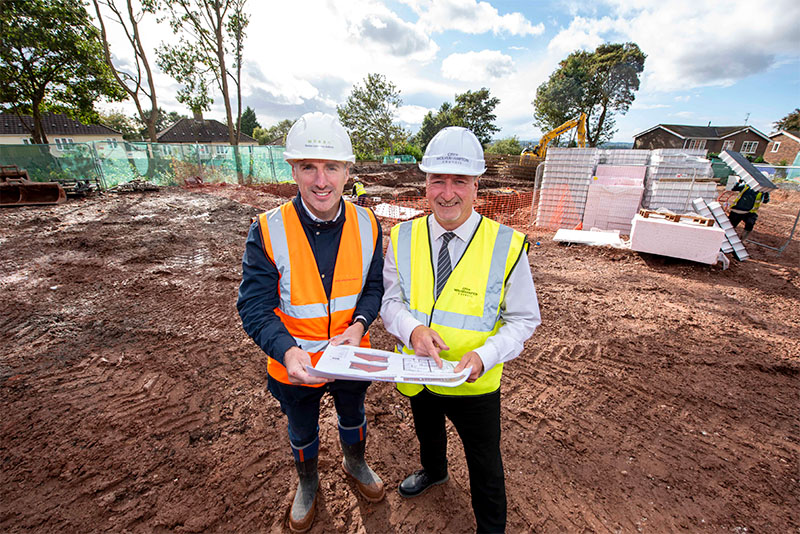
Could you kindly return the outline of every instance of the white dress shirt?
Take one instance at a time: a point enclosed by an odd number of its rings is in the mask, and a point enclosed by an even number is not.
[[[484,373],[499,363],[506,362],[518,356],[523,349],[523,344],[533,333],[535,329],[541,322],[540,310],[527,255],[523,255],[514,267],[506,283],[504,300],[500,307],[500,314],[505,323],[496,334],[488,338],[484,345],[474,350],[483,361]],[[423,324],[412,315],[403,301],[393,251],[393,245],[391,242],[384,260],[383,276],[384,294],[380,313],[386,329],[406,346],[411,347],[410,339],[413,329]],[[452,232],[457,235],[447,244],[454,270],[481,218],[479,214],[473,210],[467,220]],[[443,241],[441,237],[446,231],[432,215],[428,218],[433,258],[437,258]]]

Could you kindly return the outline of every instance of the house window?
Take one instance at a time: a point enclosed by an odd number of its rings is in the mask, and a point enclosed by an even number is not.
[[[30,145],[34,144],[34,142],[32,138],[23,138],[22,140],[22,144],[26,145]]]
[[[778,151],[781,144],[780,140],[773,143],[772,151],[773,153]]]
[[[754,154],[756,151],[758,145],[758,141],[746,141],[742,143],[742,147],[740,152],[743,154]]]
[[[734,140],[726,140],[725,142],[724,140],[722,147],[722,151],[729,150],[729,151],[733,151],[734,144]]]
[[[55,138],[54,141],[56,145],[57,150],[62,151],[66,149],[70,145],[74,144],[74,140],[71,138]]]
[[[684,148],[689,149],[705,149],[706,143],[706,139],[687,139],[684,144]]]
[[[228,151],[228,147],[225,145],[216,145],[215,148],[216,154],[219,155],[223,156],[227,156]]]
[[[198,151],[200,155],[205,155],[209,154],[209,147],[206,145],[198,145]]]
[[[117,148],[118,144],[117,140],[113,138],[108,138],[105,140],[108,145],[113,148]]]

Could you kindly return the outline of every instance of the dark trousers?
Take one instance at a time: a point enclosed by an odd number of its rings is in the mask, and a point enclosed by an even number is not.
[[[434,480],[443,478],[447,472],[447,460],[446,455],[447,437],[444,417],[450,419],[460,436],[464,449],[469,472],[472,504],[479,534],[505,532],[507,507],[503,467],[500,449],[500,390],[482,396],[443,396],[434,394],[427,389],[410,398],[416,433],[420,444],[420,458],[422,466]]]
[[[744,221],[746,231],[752,231],[757,220],[758,216],[756,213],[749,212],[745,214],[742,214],[731,211],[729,217],[730,222],[734,228],[741,222]]]
[[[282,384],[269,376],[268,386],[270,391],[280,403],[281,409],[288,419],[288,430],[290,441],[295,448],[303,448],[316,440],[318,436],[318,423],[321,397],[328,391],[333,398],[340,425],[346,427],[355,427],[360,425],[364,422],[365,414],[364,402],[367,389],[371,382],[359,381],[338,380],[317,388]]]

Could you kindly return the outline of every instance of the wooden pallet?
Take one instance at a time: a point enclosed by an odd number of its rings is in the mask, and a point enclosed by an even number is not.
[[[668,220],[674,222],[687,222],[709,227],[714,226],[714,220],[709,218],[691,215],[661,212],[653,210],[648,210],[643,208],[639,210],[639,215],[645,218],[653,217]]]

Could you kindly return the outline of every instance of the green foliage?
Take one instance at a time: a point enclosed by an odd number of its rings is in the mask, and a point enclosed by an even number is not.
[[[384,75],[370,73],[363,81],[363,86],[355,85],[344,106],[337,106],[338,115],[342,124],[349,132],[357,159],[384,153],[393,153],[395,145],[406,140],[409,135],[401,126],[394,124],[395,115],[398,107],[402,104],[399,91],[394,84],[387,80]]]
[[[285,138],[295,121],[287,119],[285,119],[268,128],[255,127],[252,136],[258,141],[259,145],[265,145],[279,139],[281,145],[285,145]]]
[[[403,141],[395,145],[393,154],[389,154],[387,153],[383,155],[410,155],[414,157],[417,161],[421,161],[423,156],[423,152],[421,148],[417,145],[411,142],[407,141]]]
[[[127,116],[120,110],[113,110],[106,113],[100,113],[99,121],[100,123],[121,133],[124,140],[129,140],[136,141],[141,139],[141,135],[139,121]],[[145,133],[147,131],[145,127]]]
[[[253,132],[256,127],[260,127],[254,110],[253,110],[248,106],[242,114],[241,119],[241,132],[252,137],[253,136]]]
[[[552,73],[548,81],[538,87],[534,103],[534,124],[546,132],[576,117],[582,112],[587,113],[587,141],[590,146],[596,146],[611,139],[615,131],[614,113],[624,114],[630,108],[640,84],[639,76],[643,70],[646,56],[635,43],[613,44],[607,43],[597,47],[594,52],[576,51],[560,62],[557,70]]]
[[[456,104],[452,112],[461,125],[471,130],[484,146],[490,142],[493,134],[501,130],[492,123],[497,118],[492,112],[499,103],[499,98],[490,96],[487,87],[473,93],[471,90],[455,96]]]
[[[414,135],[414,142],[424,150],[432,138],[443,128],[449,126],[463,126],[460,120],[453,111],[452,105],[448,102],[444,102],[440,107],[439,111],[435,115],[431,112],[427,113],[424,118],[420,130]]]
[[[209,84],[213,69],[209,62],[208,57],[202,55],[194,46],[184,43],[174,46],[161,45],[157,50],[157,64],[165,73],[175,79],[181,86],[176,95],[176,100],[185,105],[194,113],[201,113],[210,109],[210,105],[215,101],[209,96]]]
[[[762,156],[758,156],[752,161],[755,163],[762,163],[765,161],[763,157]]]
[[[502,154],[519,155],[522,151],[522,147],[516,136],[511,136],[513,137],[496,141],[489,145],[485,152],[492,154]]]
[[[447,102],[443,103],[437,113],[428,112],[424,118],[421,128],[414,137],[415,142],[424,150],[431,139],[443,128],[449,126],[459,126],[469,128],[484,145],[490,141],[493,134],[500,130],[492,122],[497,118],[492,112],[499,103],[499,98],[489,96],[489,89],[484,88],[475,92],[469,91],[455,95],[455,106]]]
[[[778,121],[774,123],[775,130],[800,131],[800,108],[796,108],[795,110],[784,117]]]
[[[82,3],[71,0],[2,0],[0,6],[0,109],[33,116],[32,136],[35,143],[47,143],[42,127],[40,113],[45,111],[63,113],[86,123],[99,119],[93,104],[102,97],[115,101],[125,99],[125,92],[115,80],[108,66],[103,60],[103,50],[98,31],[92,24]]]

